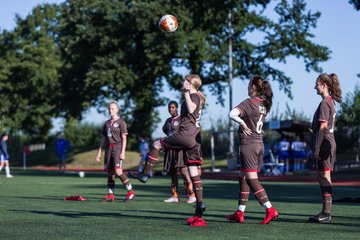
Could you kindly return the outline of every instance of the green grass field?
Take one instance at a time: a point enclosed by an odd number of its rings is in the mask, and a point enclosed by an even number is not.
[[[64,176],[50,172],[13,170],[14,179],[6,179],[2,171],[0,178],[0,239],[49,239],[53,240],[58,239],[359,239],[360,229],[360,204],[333,203],[333,224],[313,224],[307,222],[308,216],[318,213],[321,207],[321,200],[319,194],[319,186],[312,184],[290,183],[263,183],[273,204],[280,213],[280,218],[266,226],[258,224],[264,216],[264,211],[252,197],[246,209],[245,224],[228,223],[224,217],[235,210],[237,203],[238,184],[233,181],[204,180],[204,195],[207,208],[204,218],[209,226],[202,228],[192,228],[185,225],[185,220],[193,215],[194,207],[183,201],[177,204],[166,204],[161,201],[169,197],[169,179],[165,177],[157,177],[149,180],[147,184],[132,182],[138,196],[132,201],[125,203],[120,200],[114,203],[102,203],[98,202],[106,192],[106,176],[100,173],[87,173],[85,178],[81,178],[75,173],[70,173]],[[360,196],[360,187],[335,187],[335,200],[343,197]],[[63,198],[72,195],[81,195],[89,201],[63,201]],[[125,194],[124,188],[118,184],[117,195],[121,200]]]

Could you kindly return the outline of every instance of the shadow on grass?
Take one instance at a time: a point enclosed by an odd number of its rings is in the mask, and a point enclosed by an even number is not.
[[[191,214],[183,212],[178,212],[143,210],[123,210],[119,213],[97,212],[93,212],[63,211],[59,212],[53,211],[44,211],[34,210],[32,211],[15,209],[9,211],[13,213],[27,213],[43,215],[50,215],[68,218],[73,218],[100,217],[127,218],[132,219],[136,218],[146,220],[155,220],[178,221],[184,221],[188,218],[193,216]],[[297,224],[302,223],[311,225],[315,224],[307,221],[309,216],[305,215],[291,214],[284,214],[280,213],[280,217],[275,220],[277,222],[292,223]],[[205,213],[203,218],[209,223],[228,223],[224,215],[213,214]],[[335,220],[329,225],[334,226],[355,227],[360,228],[360,224],[350,223],[336,222],[336,218],[341,218],[341,216],[335,216]],[[255,220],[262,221],[262,218],[259,218],[251,216],[246,216],[246,220]],[[301,216],[305,219],[299,219],[289,218],[283,217],[284,215],[297,217]],[[166,216],[154,216],[154,214],[164,215]],[[249,213],[254,213],[258,214],[258,212],[246,212]],[[149,216],[143,214],[152,214]],[[257,223],[249,223],[252,224],[259,224]],[[172,216],[175,215],[176,217]]]

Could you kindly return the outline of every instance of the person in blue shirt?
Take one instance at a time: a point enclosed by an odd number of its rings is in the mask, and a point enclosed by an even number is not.
[[[140,161],[138,167],[138,171],[140,172],[142,171],[146,161],[147,155],[147,154],[149,151],[149,143],[147,139],[143,136],[139,136],[140,154]],[[151,177],[153,176],[153,172],[151,170],[149,173],[149,177]]]
[[[0,154],[0,173],[2,169],[5,166],[6,177],[8,178],[12,178],[14,177],[10,174],[9,161],[9,155],[7,149],[7,145],[6,141],[8,140],[8,133],[3,133],[1,136]]]
[[[70,148],[70,144],[66,139],[65,140],[59,132],[56,136],[57,139],[55,143],[55,148],[56,154],[58,158],[59,168],[59,172],[60,174],[64,174],[66,170],[66,155],[68,151],[69,153]]]

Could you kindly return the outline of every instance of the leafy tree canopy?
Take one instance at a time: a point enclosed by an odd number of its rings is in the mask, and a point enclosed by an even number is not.
[[[127,121],[132,134],[145,134],[150,135],[158,119],[156,107],[164,104],[167,99],[162,98],[163,85],[166,81],[172,88],[179,89],[182,76],[176,71],[176,67],[185,67],[188,72],[199,74],[204,83],[222,102],[228,75],[228,46],[229,34],[232,33],[234,77],[243,80],[254,74],[260,74],[272,81],[278,82],[281,89],[291,98],[291,80],[286,74],[272,65],[275,61],[286,63],[287,57],[294,56],[304,61],[306,71],[321,71],[319,63],[328,59],[330,52],[328,48],[312,42],[313,32],[320,14],[308,11],[304,0],[282,1],[275,1],[275,17],[269,19],[264,13],[270,6],[270,0],[245,0],[221,1],[213,0],[201,1],[179,0],[170,1],[162,0],[155,1],[149,0],[138,1],[132,0],[68,0],[59,6],[47,5],[38,8],[48,7],[53,14],[37,19],[35,11],[24,20],[19,19],[17,28],[12,33],[2,32],[1,39],[7,36],[18,37],[15,42],[22,47],[27,41],[32,42],[35,35],[20,34],[20,23],[32,20],[36,23],[30,28],[33,32],[46,26],[47,32],[43,35],[41,44],[32,47],[34,52],[43,49],[43,55],[36,52],[32,58],[47,59],[49,65],[34,66],[33,71],[39,72],[42,67],[47,74],[40,74],[48,91],[46,101],[38,101],[36,106],[41,109],[49,103],[50,110],[44,111],[50,114],[55,109],[53,116],[62,116],[69,119],[75,118],[81,119],[83,113],[91,106],[101,107],[111,99],[118,99],[122,104],[122,115]],[[174,33],[164,33],[158,30],[158,21],[161,16],[168,13],[175,15],[179,21],[179,29]],[[9,41],[1,40],[0,53],[2,57],[8,54],[17,56],[18,47],[12,47],[13,51],[6,51]],[[25,61],[18,59],[21,68],[19,80],[28,83],[29,76],[23,69]],[[9,84],[9,68],[1,67],[1,83]],[[21,93],[21,105],[28,106],[29,97]],[[232,18],[232,29],[228,28],[228,17],[230,11]],[[18,58],[14,57],[3,61],[14,64]],[[11,90],[7,96],[13,96],[17,91]]]

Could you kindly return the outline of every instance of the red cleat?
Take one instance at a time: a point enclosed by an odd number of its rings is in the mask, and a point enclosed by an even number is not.
[[[114,202],[115,201],[115,197],[114,194],[110,194],[106,195],[102,200],[99,201],[102,202]]]
[[[231,222],[245,223],[244,222],[244,212],[237,210],[234,214],[228,215],[227,214],[226,219],[230,221]]]
[[[276,208],[271,207],[271,208],[266,209],[266,215],[264,219],[260,224],[267,224],[273,220],[276,220],[274,219],[278,218],[279,214],[278,213],[275,209]]]
[[[125,201],[127,201],[132,200],[135,195],[135,191],[134,190],[130,190],[130,192],[129,190],[126,196]]]
[[[205,227],[206,225],[206,224],[205,220],[200,217],[199,217],[195,219],[190,226],[195,227]]]
[[[196,215],[192,217],[188,219],[187,218],[187,223],[188,225],[192,225],[195,220],[199,218],[199,216],[196,216]]]

